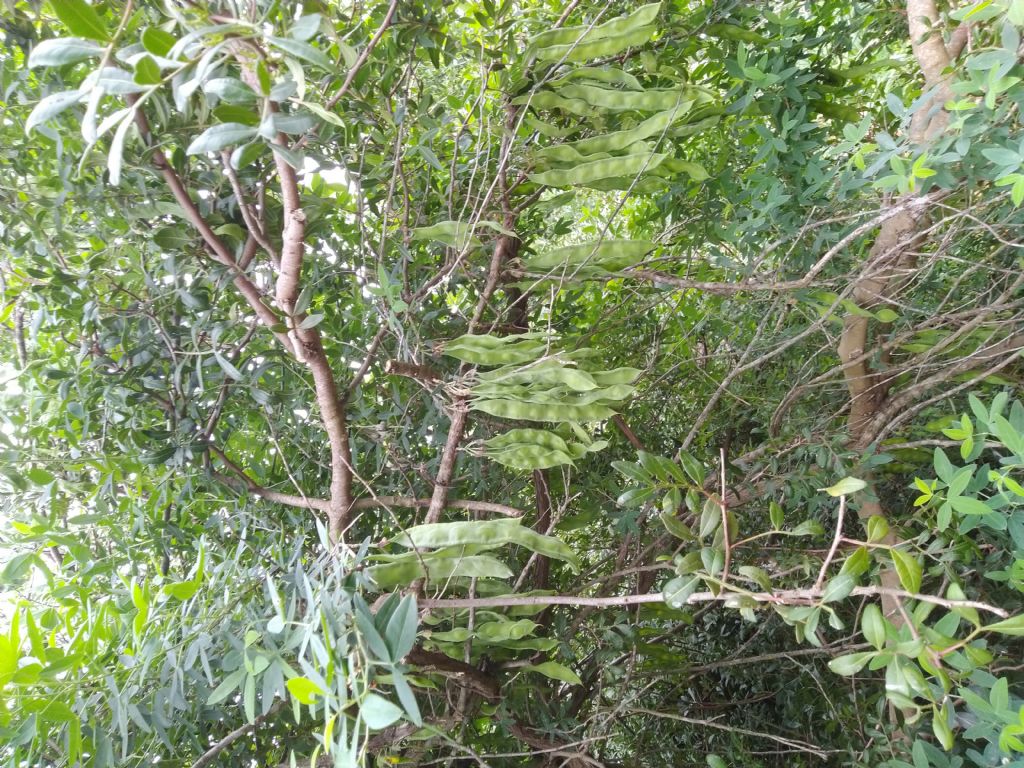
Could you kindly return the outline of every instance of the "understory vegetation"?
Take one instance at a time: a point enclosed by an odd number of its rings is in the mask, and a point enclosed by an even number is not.
[[[937,768],[1024,766],[1024,247],[1023,1],[571,0],[4,0],[0,23],[0,765],[18,767],[559,766],[570,768],[838,766]]]

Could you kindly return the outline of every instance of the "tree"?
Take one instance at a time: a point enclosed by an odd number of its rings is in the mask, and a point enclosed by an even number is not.
[[[1024,340],[1018,230],[1024,186],[1019,49],[1024,8],[1016,1],[964,5],[839,3],[351,2],[11,2],[3,14],[3,274],[4,454],[6,629],[0,637],[0,754],[11,766],[476,764],[485,765],[1005,765],[1024,753],[1024,704],[1019,665],[1024,575],[1024,405],[1014,397]]]

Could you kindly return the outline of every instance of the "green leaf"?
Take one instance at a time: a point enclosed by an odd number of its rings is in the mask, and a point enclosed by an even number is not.
[[[868,487],[865,481],[856,478],[846,477],[830,487],[822,489],[830,495],[834,497],[849,495]]]
[[[180,601],[188,600],[195,595],[200,585],[199,581],[188,581],[171,583],[163,586],[161,592]]]
[[[240,668],[227,676],[209,696],[206,703],[212,706],[221,702],[234,692],[243,681],[247,673],[244,668]]]
[[[695,592],[701,581],[699,577],[691,576],[686,576],[676,577],[667,582],[662,591],[665,602],[671,607],[678,608],[685,605],[690,595]]]
[[[1017,637],[1024,637],[1024,613],[984,627],[984,630]]]
[[[851,574],[847,573],[841,573],[829,581],[825,587],[821,600],[825,603],[833,602],[844,599],[850,595],[856,585],[855,580]]]
[[[79,38],[57,38],[42,41],[33,48],[28,60],[29,68],[48,66],[61,66],[100,56],[103,52],[103,47],[92,41]]]
[[[386,728],[402,717],[403,710],[386,699],[374,693],[368,693],[360,705],[359,714],[365,724],[372,730],[378,730]]]
[[[875,648],[880,650],[884,647],[886,640],[886,623],[879,607],[873,603],[869,603],[864,610],[861,619],[861,626],[865,639],[872,644]]]
[[[993,709],[997,713],[1001,713],[1006,711],[1009,707],[1010,702],[1009,695],[1008,679],[1004,677],[996,680],[989,693],[989,701]]]
[[[159,66],[151,56],[142,56],[137,61],[135,65],[134,76],[134,81],[141,85],[154,85],[162,83],[162,78]]]
[[[290,694],[298,701],[303,704],[309,705],[315,703],[316,697],[324,694],[323,689],[319,685],[305,677],[297,676],[286,681],[286,686]]]
[[[295,39],[303,41],[307,40],[317,34],[323,19],[322,15],[318,13],[300,16],[294,23],[289,30],[289,36]]]
[[[837,657],[831,660],[828,664],[829,669],[834,673],[844,676],[854,675],[858,672],[875,656],[875,652],[862,652]]]
[[[216,97],[227,104],[236,105],[246,105],[253,104],[258,98],[257,94],[248,86],[238,79],[229,77],[219,77],[210,79],[203,84],[204,93]]]
[[[418,610],[415,596],[410,594],[404,597],[395,611],[390,618],[384,633],[385,639],[392,653],[391,658],[396,660],[404,657],[411,651],[415,641],[418,625]]]
[[[717,529],[721,525],[722,519],[722,508],[714,499],[710,497],[706,499],[702,509],[699,530],[699,538],[704,539],[710,537]]]
[[[889,534],[890,528],[888,523],[885,518],[879,515],[873,515],[868,519],[867,530],[868,542],[873,543],[883,542]]]
[[[775,530],[780,530],[784,523],[784,512],[782,506],[773,500],[769,502],[769,508],[770,522]]]
[[[582,681],[576,673],[571,669],[559,663],[549,661],[538,664],[526,666],[524,669],[528,671],[535,671],[547,677],[574,685],[582,685]]]
[[[871,559],[866,546],[860,546],[851,554],[846,559],[841,568],[841,573],[848,573],[855,579],[868,570],[871,565]]]
[[[68,28],[73,35],[103,41],[109,40],[109,35],[103,21],[95,10],[84,0],[51,0],[51,6],[57,16]]]
[[[987,515],[992,513],[992,509],[981,500],[969,497],[957,496],[951,496],[948,501],[956,511],[966,515]]]
[[[922,567],[916,558],[898,549],[891,549],[890,553],[901,583],[906,591],[912,594],[917,594],[920,590],[922,579]]]
[[[147,51],[155,56],[163,57],[167,57],[177,40],[172,34],[158,27],[148,27],[142,32],[141,39],[143,46]]]
[[[315,327],[321,323],[326,316],[323,314],[311,314],[306,317],[300,322],[298,327],[301,329],[310,329]]]
[[[415,696],[404,675],[396,668],[392,670],[392,683],[399,700],[409,719],[415,726],[422,726],[422,717]]]
[[[937,740],[946,751],[952,751],[954,744],[954,736],[951,728],[949,724],[952,714],[952,707],[949,701],[945,701],[941,708],[933,708],[932,730]]]
[[[815,520],[806,520],[801,523],[791,531],[791,535],[798,536],[816,536],[824,534],[824,530],[819,522]]]
[[[131,109],[122,111],[127,113],[121,120],[114,134],[108,154],[108,172],[111,185],[116,186],[120,183],[121,173],[123,162],[123,151],[128,132],[133,124],[133,113]]]
[[[80,101],[82,97],[80,90],[70,90],[51,94],[40,101],[28,116],[25,123],[25,131],[29,132],[38,125],[46,122]]]
[[[941,448],[935,447],[933,457],[933,465],[937,475],[940,480],[947,484],[951,482],[954,472],[952,465]]]
[[[999,439],[1020,461],[1024,461],[1024,438],[1005,417],[999,414],[992,414],[991,423]]]
[[[194,241],[195,237],[186,228],[179,226],[168,226],[160,229],[155,232],[152,237],[152,241],[162,249],[168,251],[173,251],[182,250],[190,246]]]
[[[227,147],[243,143],[257,135],[257,130],[253,127],[237,123],[224,123],[210,127],[197,137],[187,148],[186,154],[192,155],[216,152]]]
[[[358,594],[354,600],[355,608],[354,615],[359,632],[367,647],[376,659],[382,661],[394,661],[391,656],[391,652],[376,626],[372,615],[368,607]]]
[[[745,565],[737,569],[738,573],[752,580],[764,591],[769,592],[772,590],[772,586],[771,579],[768,573],[760,567]]]
[[[268,40],[272,46],[290,55],[329,71],[334,69],[333,63],[325,53],[307,43],[295,39],[270,36]]]
[[[662,512],[658,517],[668,532],[674,536],[684,541],[693,541],[695,537],[691,529],[673,513]]]
[[[240,371],[218,351],[214,351],[214,356],[217,362],[227,376],[233,380],[238,381],[242,380],[244,376],[241,371]]]
[[[255,677],[251,674],[247,674],[243,686],[243,707],[246,717],[247,722],[251,723],[255,721]]]

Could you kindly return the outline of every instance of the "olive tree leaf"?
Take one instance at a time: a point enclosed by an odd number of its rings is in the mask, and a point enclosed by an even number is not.
[[[403,712],[401,708],[376,693],[368,693],[361,703],[359,710],[360,716],[369,728],[375,730],[386,728],[401,718]]]
[[[100,56],[103,52],[103,47],[92,41],[79,38],[55,38],[42,41],[32,50],[28,60],[28,67],[61,66]]]
[[[57,16],[68,28],[72,34],[105,42],[109,39],[109,34],[103,21],[95,9],[83,0],[51,0],[51,6]]]
[[[257,134],[257,130],[250,126],[238,123],[223,123],[210,127],[193,140],[186,150],[186,154],[191,155],[213,153],[230,146],[246,142]]]

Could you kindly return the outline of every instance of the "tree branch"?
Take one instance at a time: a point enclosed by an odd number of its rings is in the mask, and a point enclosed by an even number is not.
[[[244,725],[229,733],[206,751],[197,761],[192,764],[192,768],[204,768],[212,764],[223,751],[236,741],[252,732],[283,708],[284,700],[278,700],[266,714],[256,717],[253,722]]]
[[[146,117],[141,109],[135,107],[137,96],[128,96],[128,103],[134,110],[134,119],[144,140],[152,151],[153,165],[160,171],[177,202],[184,211],[188,220],[198,232],[216,259],[232,272],[232,281],[265,326],[272,330],[279,322],[279,318],[263,301],[264,295],[241,271],[231,251],[220,239],[206,221],[189,195],[182,181],[161,150],[152,144],[150,128]],[[273,330],[276,339],[291,353],[295,355],[295,349],[287,335]]]
[[[426,609],[454,609],[557,605],[603,607],[619,607],[639,604],[664,602],[662,593],[647,593],[605,597],[591,597],[567,595],[529,596],[516,595],[479,598],[427,598],[419,600],[419,605]],[[797,589],[766,593],[755,593],[724,591],[717,594],[710,592],[694,592],[687,600],[687,604],[728,601],[739,594],[758,602],[782,605],[792,604],[803,605],[812,604],[823,595],[823,591],[812,589]],[[1004,618],[1009,615],[1005,610],[982,602],[967,600],[950,600],[926,594],[919,594],[882,586],[864,586],[854,588],[851,594],[855,596],[882,596],[899,597],[937,605],[948,608],[969,607],[988,612]]]
[[[325,104],[324,108],[329,111],[345,96],[361,68],[365,63],[391,23],[398,6],[398,0],[392,0],[385,17],[382,23],[350,69],[341,87]]]

